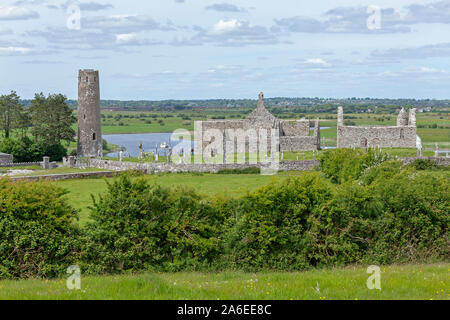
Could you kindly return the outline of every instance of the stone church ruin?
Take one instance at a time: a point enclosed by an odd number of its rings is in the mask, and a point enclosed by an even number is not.
[[[416,148],[417,139],[416,118],[416,109],[411,109],[408,114],[404,108],[402,108],[398,116],[396,126],[344,126],[344,119],[343,108],[339,106],[338,111],[337,140],[337,148],[359,148],[378,147],[383,148],[388,147],[411,148]]]
[[[314,123],[314,130],[313,135],[310,134],[311,121],[304,119],[294,121],[282,120],[278,119],[267,110],[264,105],[264,95],[260,92],[258,101],[257,108],[250,113],[246,119],[236,120],[221,120],[199,121],[195,121],[195,128],[196,154],[203,154],[208,153],[211,149],[211,153],[225,155],[239,153],[257,153],[299,151],[307,151],[320,149],[320,123],[318,119]],[[223,139],[223,141],[217,141],[217,139]]]

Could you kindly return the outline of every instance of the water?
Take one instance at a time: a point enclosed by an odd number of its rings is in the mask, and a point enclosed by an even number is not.
[[[103,135],[103,138],[110,143],[117,145],[127,151],[131,157],[137,157],[139,153],[139,143],[142,142],[143,148],[145,152],[156,152],[156,145],[159,150],[159,154],[163,155],[165,151],[161,151],[160,147],[161,143],[165,143],[174,147],[182,141],[174,139],[171,139],[172,133],[148,133],[146,134],[119,134]],[[118,152],[106,154],[111,157],[119,157]]]
[[[171,138],[172,133],[146,133],[144,134],[117,134],[103,135],[103,139],[110,143],[117,145],[122,148],[126,150],[128,154],[132,157],[138,157],[139,151],[139,143],[142,142],[143,148],[146,153],[151,152],[156,152],[156,146],[158,146],[158,151],[160,155],[164,155],[164,151],[160,150],[160,144],[165,143],[174,147],[179,144],[181,140]],[[116,152],[107,154],[108,157],[119,157],[118,151]],[[184,149],[188,152],[189,146],[189,142]],[[329,127],[321,127],[321,130],[329,129]],[[195,148],[193,142],[191,144],[191,148]],[[312,127],[311,130],[315,130]]]

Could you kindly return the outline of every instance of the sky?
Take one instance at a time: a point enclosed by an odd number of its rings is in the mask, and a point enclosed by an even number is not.
[[[96,69],[100,71],[101,99],[136,100],[239,98],[257,98],[258,92],[263,91],[266,97],[389,98],[450,99],[450,1],[386,0],[239,0],[95,0],[77,1],[55,0],[0,0],[0,94],[6,94],[13,90],[24,99],[30,99],[37,93],[63,93],[70,99],[77,99],[77,69]]]

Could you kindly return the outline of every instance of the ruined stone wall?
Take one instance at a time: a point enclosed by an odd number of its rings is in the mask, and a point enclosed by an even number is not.
[[[90,70],[79,70],[78,85],[78,143],[77,150],[78,156],[87,157],[95,157],[102,153],[102,137],[101,126],[100,103],[99,75],[98,71]]]
[[[318,146],[318,141],[317,137],[313,136],[307,136],[309,137],[301,136],[284,136],[280,138],[280,152],[306,151],[310,151],[317,150],[321,146]]]
[[[309,120],[301,119],[303,120],[298,120],[291,124],[292,121],[280,120],[281,125],[281,129],[283,136],[309,136],[310,134],[310,122]]]
[[[86,167],[98,168],[101,169],[118,171],[133,170],[138,170],[147,173],[166,173],[189,172],[216,173],[221,170],[242,169],[254,167],[261,168],[267,168],[268,164],[256,163],[258,164],[240,163],[218,164],[195,164],[173,163],[145,163],[123,162],[106,160],[90,159]],[[301,160],[299,161],[283,161],[279,163],[279,171],[304,171],[311,170],[319,164],[319,162],[314,160]]]
[[[0,153],[0,165],[6,164],[10,164],[13,163],[13,156],[10,154]]]
[[[319,123],[317,120],[313,138],[310,135],[310,121],[305,119],[298,120],[291,124],[291,121],[280,120],[275,117],[264,107],[263,94],[260,92],[257,108],[250,113],[246,120],[231,120],[197,121],[195,124],[196,155],[205,154],[204,149],[209,153],[209,149],[215,149],[212,146],[215,141],[205,133],[212,129],[221,131],[223,143],[222,150],[216,150],[218,154],[244,153],[244,150],[238,150],[238,141],[243,145],[245,139],[245,152],[248,153],[270,151],[299,151],[318,150],[320,147],[320,132]],[[274,132],[279,139],[279,142],[273,139]],[[261,135],[261,130],[265,130],[267,136]],[[228,147],[234,144],[234,148]],[[230,134],[229,130],[235,131]]]
[[[395,126],[385,127],[367,127],[345,126],[338,126],[337,133],[338,148],[354,148],[377,147],[389,147],[412,148],[416,148],[416,127],[412,126],[405,126],[399,127]]]

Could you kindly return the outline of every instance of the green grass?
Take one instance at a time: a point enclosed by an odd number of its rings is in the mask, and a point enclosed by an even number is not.
[[[258,174],[198,174],[181,173],[177,174],[169,174],[147,175],[143,178],[151,182],[170,187],[180,185],[194,188],[197,192],[208,195],[212,195],[224,192],[230,195],[241,195],[247,190],[254,190],[269,183],[271,179],[275,179],[278,177],[265,176]],[[71,205],[80,210],[80,224],[83,225],[88,221],[89,211],[88,207],[92,204],[91,198],[91,194],[96,196],[106,191],[107,187],[106,178],[100,179],[81,179],[57,181],[55,183],[69,191],[68,198]],[[290,175],[297,175],[301,173],[281,173],[278,178],[283,179]]]
[[[66,288],[66,279],[50,280],[42,280],[0,281],[0,299],[52,299],[56,300],[101,299],[142,299],[157,300],[161,299],[218,300],[240,299],[251,300],[285,300],[294,299],[329,300],[344,299],[348,300],[397,299],[449,300],[450,293],[449,280],[450,263],[427,265],[381,266],[381,290],[369,290],[365,284],[370,275],[366,273],[367,266],[354,266],[336,269],[314,270],[294,273],[268,272],[254,274],[235,272],[211,273],[167,273],[161,274],[151,273],[109,276],[86,276],[81,278],[81,290],[71,291]]]

